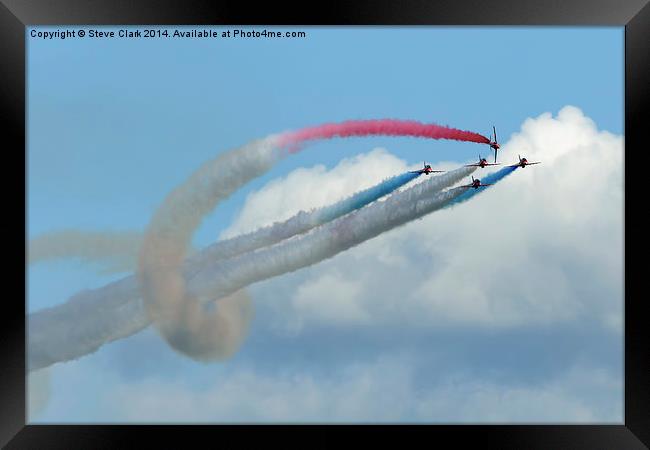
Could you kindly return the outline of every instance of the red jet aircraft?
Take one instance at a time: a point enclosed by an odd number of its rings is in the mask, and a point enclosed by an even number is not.
[[[425,174],[427,175],[431,173],[441,173],[446,171],[436,170],[432,170],[431,166],[427,164],[426,165],[426,161],[424,161],[424,168],[417,171],[411,171],[408,173],[414,173]]]
[[[500,148],[500,146],[497,141],[497,136],[495,127],[493,125],[494,137],[494,141],[491,140],[492,139],[492,135],[490,136],[490,141],[488,145],[489,145],[491,149],[493,149],[495,153],[495,157],[494,161],[496,164],[497,158],[497,152]]]
[[[466,165],[465,167],[479,167],[483,168],[487,166],[500,165],[497,163],[488,163],[486,158],[482,158],[479,153],[479,159],[478,163]]]
[[[480,187],[483,187],[488,186],[493,184],[482,184],[480,180],[481,179],[474,179],[473,175],[472,177],[472,183],[468,185],[460,186],[463,187],[468,187],[472,188],[477,189]]]
[[[522,157],[518,155],[519,159],[519,163],[508,167],[519,167],[523,168],[528,165],[538,164],[542,162],[527,162],[529,161],[525,158],[520,158]]]

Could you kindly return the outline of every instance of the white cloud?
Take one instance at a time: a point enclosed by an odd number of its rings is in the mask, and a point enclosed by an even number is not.
[[[370,314],[365,305],[360,304],[358,298],[364,298],[362,290],[365,285],[357,280],[345,280],[337,272],[325,274],[317,278],[308,280],[300,286],[292,297],[292,306],[299,320],[302,311],[307,311],[307,314],[318,314],[322,320],[327,321],[333,320],[351,324],[367,323],[370,318]]]
[[[471,201],[431,215],[369,241],[341,255],[300,272],[294,284],[277,291],[273,280],[263,284],[265,290],[273,292],[270,308],[276,312],[275,321],[291,329],[311,323],[354,326],[359,323],[443,326],[458,324],[486,327],[507,327],[589,320],[620,334],[622,321],[623,197],[623,138],[597,129],[595,123],[575,107],[566,106],[554,118],[549,112],[525,120],[520,131],[512,135],[500,151],[500,162],[517,162],[517,154],[543,163],[519,170]],[[381,148],[343,161],[329,172],[321,166],[297,170],[249,195],[241,214],[227,235],[245,231],[289,216],[297,211],[330,203],[406,169],[406,163]],[[479,176],[489,171],[480,169]]]

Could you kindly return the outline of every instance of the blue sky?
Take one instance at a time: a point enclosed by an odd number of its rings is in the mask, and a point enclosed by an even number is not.
[[[65,228],[92,230],[143,230],[165,195],[203,163],[218,153],[272,133],[346,119],[397,118],[433,122],[487,134],[494,123],[502,143],[520,130],[525,119],[573,105],[594,121],[599,129],[618,135],[623,134],[623,28],[491,27],[378,27],[358,28],[316,27],[266,29],[307,31],[307,38],[269,40],[261,39],[41,39],[28,37],[28,237]],[[289,369],[315,377],[341,365],[384,353],[418,360],[417,380],[439,363],[467,374],[492,373],[495,385],[544,379],[543,373],[558,373],[582,357],[588,366],[610,368],[620,376],[620,342],[591,324],[577,330],[569,324],[560,325],[559,334],[584,343],[579,352],[570,345],[561,346],[556,357],[531,358],[558,331],[547,326],[481,332],[462,327],[422,332],[391,330],[400,337],[387,342],[372,330],[355,341],[355,330],[313,327],[298,341],[264,325],[266,306],[261,304],[250,335],[242,351],[226,364],[202,366],[175,354],[151,331],[115,343],[84,359],[80,374],[111,366],[115,384],[153,377],[208,383],[215,375],[245,367],[266,374]],[[193,239],[198,247],[209,244],[239,216],[249,195],[297,168],[322,164],[332,170],[341,160],[380,146],[410,164],[443,161],[466,161],[489,149],[469,143],[381,137],[323,141],[284,161],[233,195],[205,220]],[[100,286],[111,279],[73,261],[41,264],[29,269],[29,311],[56,305],[81,289]],[[109,413],[83,399],[81,393],[103,389],[94,382],[80,389],[78,398],[71,399],[70,365],[66,370],[53,370],[53,396],[42,420],[74,420],[80,416],[68,412],[72,403],[89,418],[112,419]],[[431,339],[447,343],[459,352],[443,351],[435,363],[421,357]],[[324,351],[321,362],[305,362],[315,346]],[[277,282],[276,289],[301,277],[299,272]],[[341,355],[339,343],[354,341]],[[501,352],[504,346],[511,349],[512,358]],[[271,303],[268,292],[258,296]]]

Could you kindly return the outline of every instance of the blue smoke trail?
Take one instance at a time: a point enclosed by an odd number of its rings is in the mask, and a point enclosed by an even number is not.
[[[503,168],[498,171],[491,174],[481,179],[481,184],[494,184],[501,180],[516,170],[519,166],[512,167],[508,166]],[[449,207],[465,202],[489,187],[484,188],[480,188],[476,189],[472,188],[467,189],[467,191],[454,199],[445,206],[445,208]]]
[[[389,194],[417,178],[421,174],[408,172],[387,179],[367,189],[358,192],[345,199],[331,205],[309,211],[301,211],[287,220],[260,228],[255,231],[217,242],[200,254],[190,258],[190,262],[195,263],[225,259],[277,243],[296,235],[304,233],[318,226],[322,225],[363,207]]]
[[[421,174],[415,173],[405,173],[390,178],[372,187],[354,194],[346,199],[332,205],[316,210],[312,220],[319,225],[333,220],[360,208],[380,198],[389,194],[400,187],[417,178]]]

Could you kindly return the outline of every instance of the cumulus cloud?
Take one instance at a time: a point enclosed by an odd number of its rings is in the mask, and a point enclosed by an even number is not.
[[[363,295],[362,290],[365,286],[361,280],[349,280],[342,277],[340,273],[335,271],[325,274],[299,286],[292,298],[292,308],[300,315],[302,311],[307,311],[311,314],[319,314],[322,319],[327,321],[331,320],[351,324],[367,323],[371,316],[365,307],[355,300]],[[330,290],[334,286],[334,291]]]
[[[304,270],[285,294],[268,288],[280,284],[270,280],[264,289],[274,292],[270,308],[276,311],[275,322],[283,322],[287,329],[295,330],[312,323],[335,325],[369,322],[382,326],[389,323],[425,326],[473,326],[500,328],[587,320],[620,334],[622,325],[623,265],[623,138],[602,130],[577,107],[565,106],[554,117],[550,112],[525,120],[519,130],[501,147],[500,162],[516,163],[518,155],[543,164],[521,169],[471,202],[435,214],[378,237],[313,268]],[[232,235],[285,217],[300,209],[325,204],[363,188],[394,172],[406,169],[406,163],[382,148],[345,160],[329,171],[321,166],[297,170],[249,195],[238,219],[225,234]]]

